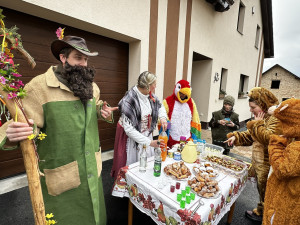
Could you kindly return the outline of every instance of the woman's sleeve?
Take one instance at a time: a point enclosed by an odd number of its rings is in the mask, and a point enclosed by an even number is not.
[[[279,135],[271,135],[270,142],[269,147],[268,145],[270,164],[271,164],[273,168],[273,172],[276,176],[278,179],[282,179],[290,177],[299,177],[300,175],[300,143],[299,141],[293,142],[292,143],[288,145],[288,141],[286,138],[278,136]]]
[[[229,138],[233,136],[237,137],[236,138],[235,143],[234,141],[234,145],[239,146],[251,146],[253,144],[253,140],[249,131],[250,130],[245,130],[247,131],[240,132],[234,131],[236,132],[229,133],[227,134],[227,138]]]
[[[151,140],[147,137],[145,136],[133,127],[131,122],[129,118],[123,114],[122,115],[123,127],[125,132],[128,137],[132,139],[136,142],[140,144],[146,144],[148,147],[151,143]]]

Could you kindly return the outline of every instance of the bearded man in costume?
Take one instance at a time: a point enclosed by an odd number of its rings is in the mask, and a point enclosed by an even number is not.
[[[191,97],[191,88],[189,82],[185,80],[179,80],[176,84],[172,95],[163,100],[163,104],[165,108],[171,123],[171,127],[169,133],[168,147],[171,147],[180,141],[180,137],[183,136],[187,139],[191,138],[193,139],[197,139],[201,138],[201,126],[199,116],[196,105],[194,101]]]
[[[23,101],[26,114],[34,121],[34,125],[41,131],[47,134],[46,139],[37,143],[37,152],[40,158],[39,169],[46,175],[40,179],[45,206],[45,211],[54,214],[56,219],[60,224],[69,225],[80,225],[84,224],[102,225],[106,224],[106,213],[101,175],[102,165],[97,118],[112,122],[112,111],[118,109],[109,107],[106,102],[100,101],[100,91],[98,87],[93,81],[95,74],[95,70],[87,65],[88,56],[97,56],[98,52],[90,52],[83,37],[67,36],[61,40],[55,40],[51,45],[51,50],[56,59],[60,61],[59,66],[51,66],[47,72],[32,79],[25,87],[28,96]],[[5,143],[6,135],[10,142],[25,140],[34,130],[25,123],[14,122],[8,123],[1,127],[0,142]]]

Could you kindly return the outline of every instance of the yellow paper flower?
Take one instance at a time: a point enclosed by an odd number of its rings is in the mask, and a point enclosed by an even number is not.
[[[53,217],[54,217],[53,213],[49,213],[51,214],[46,214],[46,218],[49,219]]]
[[[45,139],[46,136],[48,136],[44,133],[40,132],[38,136],[38,139],[41,140]]]
[[[35,135],[33,134],[29,135],[28,138],[29,140],[33,140],[35,137]],[[47,215],[48,215],[48,214],[47,213]]]

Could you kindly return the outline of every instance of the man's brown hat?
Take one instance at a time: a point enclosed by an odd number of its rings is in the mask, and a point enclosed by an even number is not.
[[[83,54],[89,56],[97,56],[98,54],[98,52],[90,52],[90,51],[87,47],[86,42],[83,38],[75,36],[65,36],[64,39],[60,40],[56,40],[52,42],[51,46],[51,50],[56,59],[60,60],[59,54],[63,48],[69,48],[69,47],[73,48],[77,50]]]

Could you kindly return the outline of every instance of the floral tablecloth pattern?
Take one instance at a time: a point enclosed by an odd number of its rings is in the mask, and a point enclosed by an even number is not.
[[[172,159],[168,158],[162,164],[162,172],[160,177],[154,177],[153,172],[154,159],[151,156],[148,160],[147,172],[143,173],[139,173],[139,164],[135,163],[129,166],[124,167],[120,170],[112,191],[112,195],[118,197],[128,197],[135,206],[141,211],[145,213],[153,219],[157,224],[178,225],[176,224],[193,225],[208,225],[217,224],[221,219],[230,209],[233,204],[241,193],[245,186],[248,175],[246,171],[238,176],[219,171],[218,170],[219,175],[216,179],[219,183],[221,191],[220,195],[214,199],[208,199],[197,196],[190,204],[186,204],[185,209],[181,209],[178,201],[177,203],[177,194],[181,190],[177,190],[173,193],[170,192],[170,184],[175,185],[176,181],[175,179],[168,179],[166,175],[163,172],[163,168],[167,165],[176,162]],[[204,203],[192,216],[192,211],[196,208],[200,200]],[[180,181],[181,185],[181,189],[187,185],[187,181]],[[193,164],[186,164],[190,169],[192,171]],[[163,187],[157,184],[163,182]],[[190,178],[194,176],[193,174]]]

